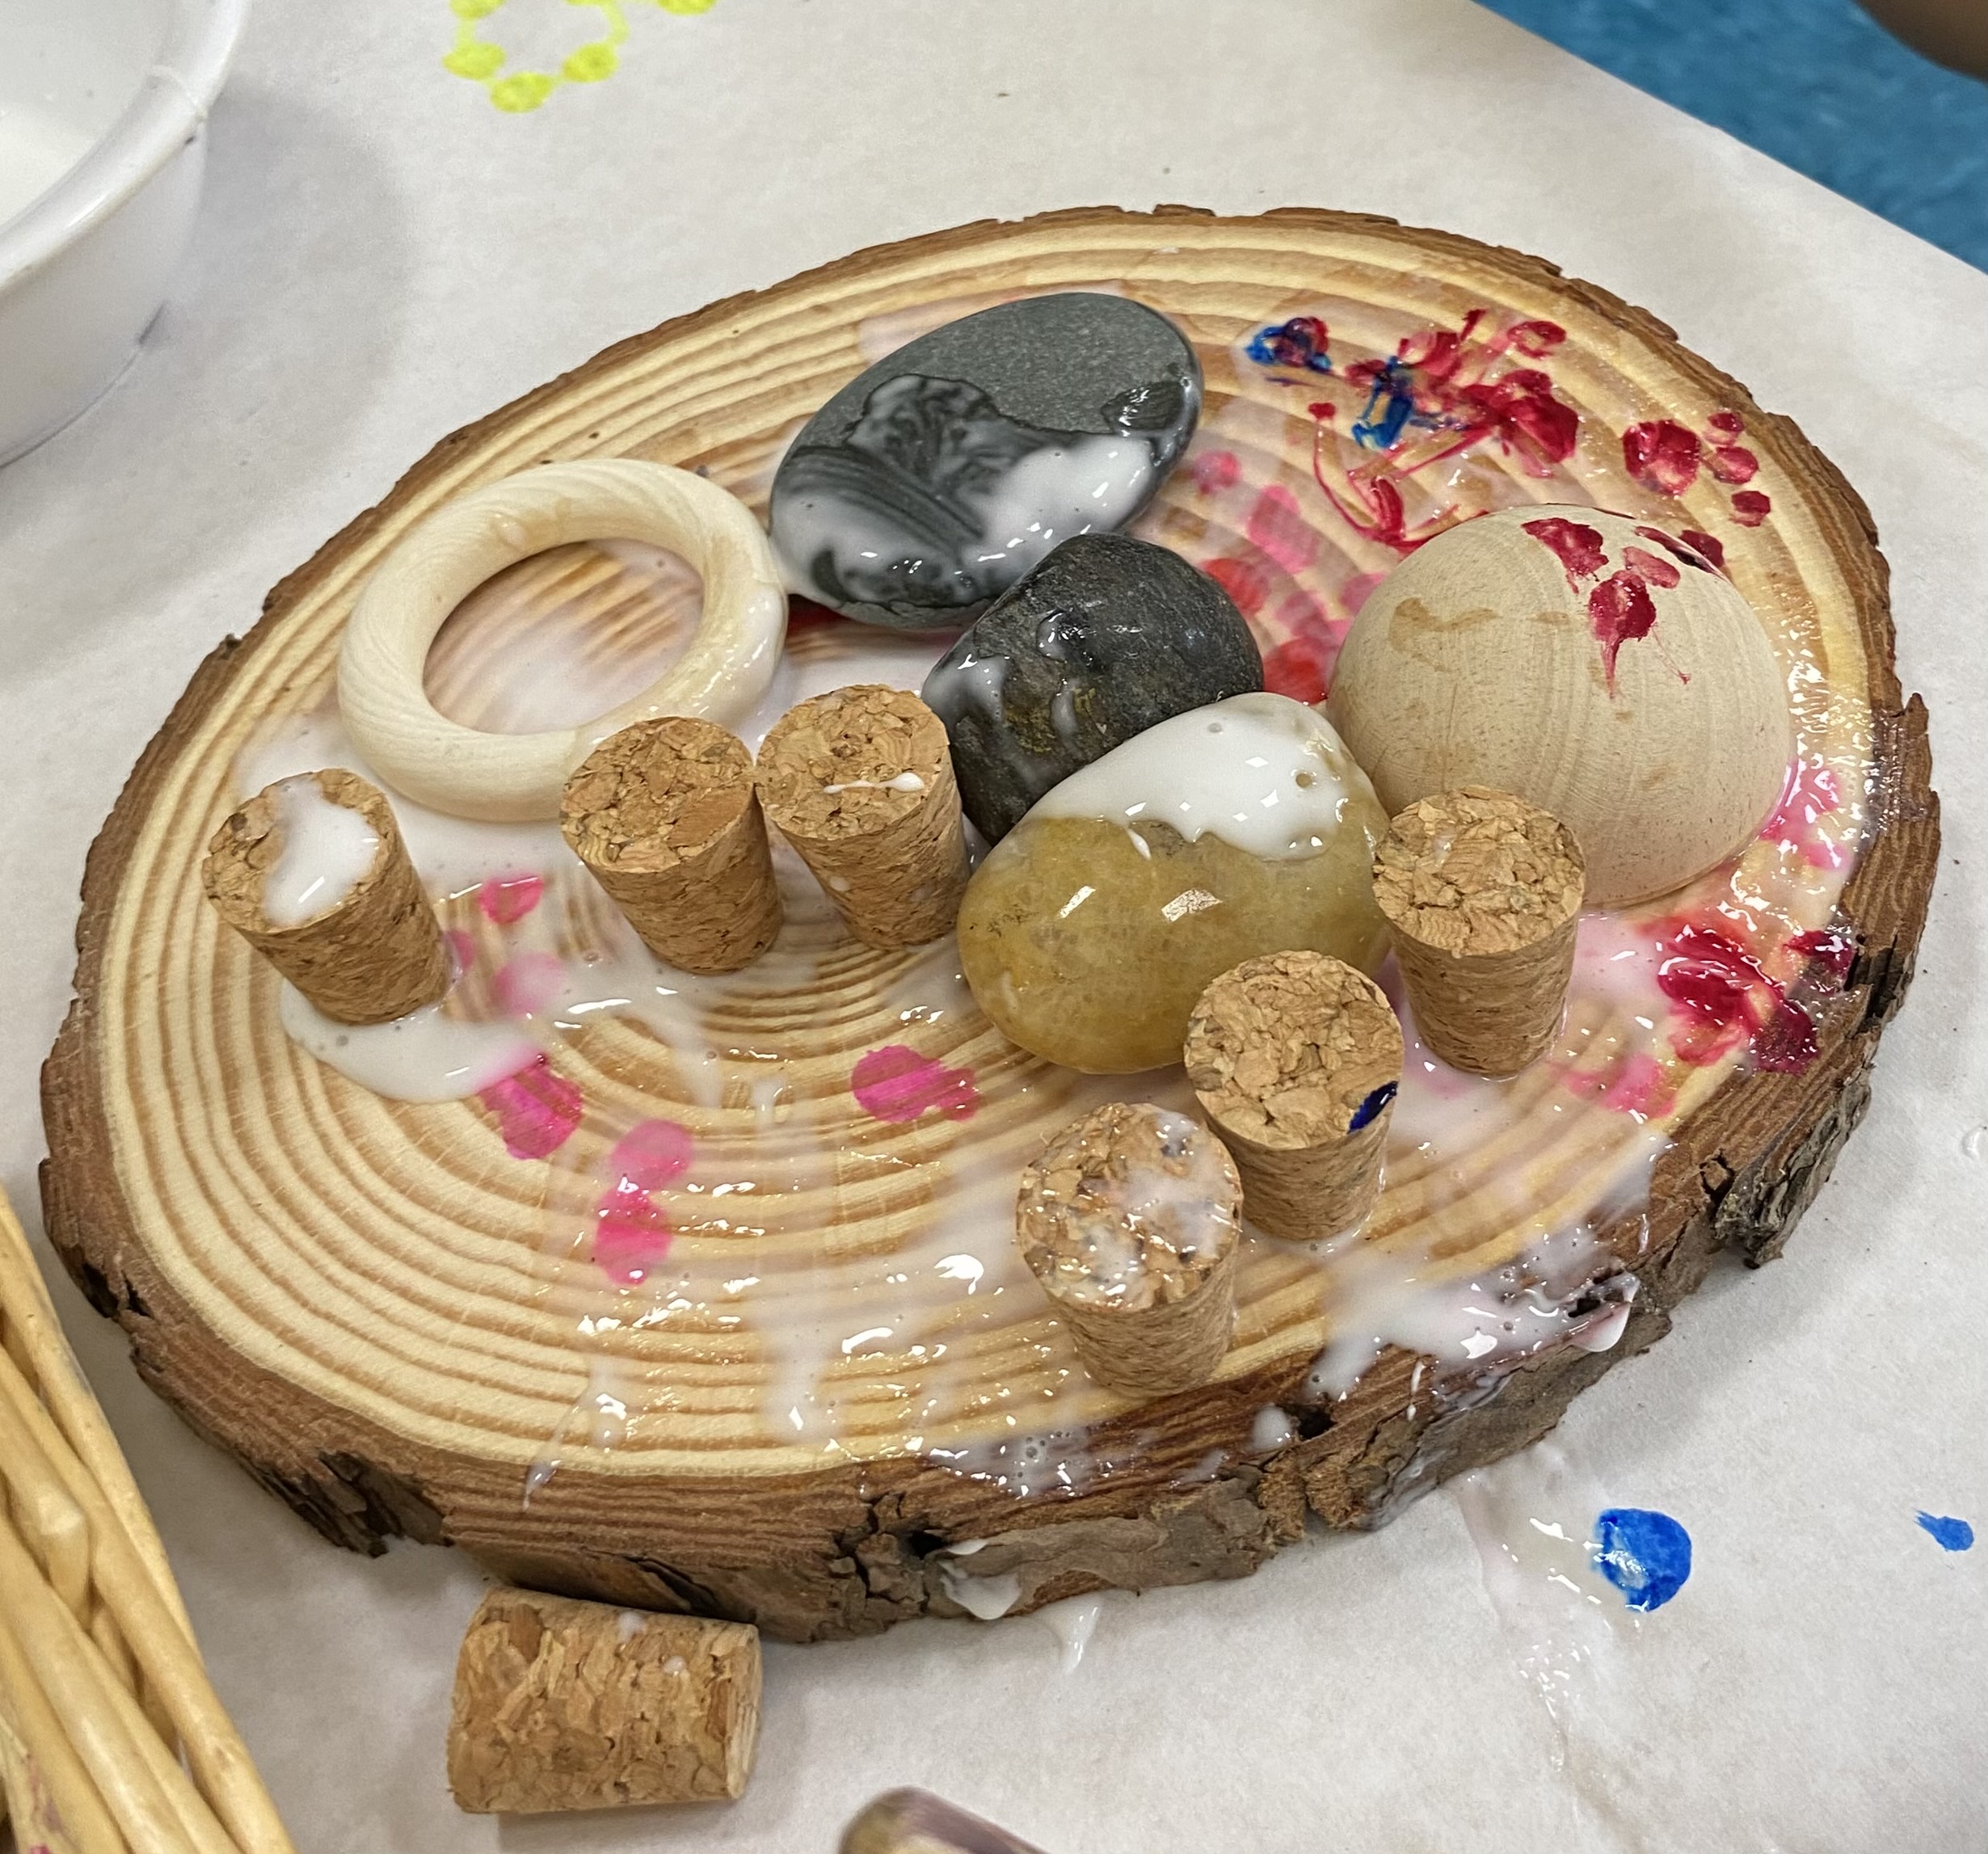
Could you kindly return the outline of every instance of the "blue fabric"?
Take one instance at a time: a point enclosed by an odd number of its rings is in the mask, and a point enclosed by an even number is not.
[[[1988,86],[1933,64],[1891,36],[1851,0],[1484,0],[1495,12],[1758,149],[1978,268],[1988,270]]]

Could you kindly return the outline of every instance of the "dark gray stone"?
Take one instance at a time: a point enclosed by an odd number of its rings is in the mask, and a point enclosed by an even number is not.
[[[1001,838],[1051,787],[1141,731],[1183,711],[1265,687],[1260,652],[1245,622],[1220,585],[1171,550],[1125,535],[1095,534],[1065,540],[983,614],[929,674],[921,695],[946,723],[966,814],[990,844]]]
[[[804,428],[777,469],[769,502],[771,535],[798,589],[848,616],[879,625],[916,630],[970,621],[1065,537],[1122,528],[1145,507],[1192,436],[1202,395],[1199,365],[1187,339],[1158,313],[1120,297],[1068,292],[1004,304],[959,319],[908,343],[841,389]]]

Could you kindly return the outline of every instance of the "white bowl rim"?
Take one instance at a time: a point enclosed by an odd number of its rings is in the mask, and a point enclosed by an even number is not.
[[[246,18],[250,0],[172,0],[162,49],[137,95],[104,136],[54,186],[11,219],[0,223],[0,294],[36,271],[114,213],[197,134],[221,89]]]

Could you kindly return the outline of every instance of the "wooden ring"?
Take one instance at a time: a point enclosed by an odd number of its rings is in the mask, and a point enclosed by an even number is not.
[[[784,640],[787,598],[768,537],[743,503],[701,475],[641,459],[619,458],[556,462],[527,470],[455,499],[423,520],[384,560],[366,586],[346,627],[338,669],[339,697],[345,726],[369,765],[399,792],[430,807],[467,819],[514,821],[557,818],[566,779],[599,742],[633,723],[663,714],[698,715],[722,723],[743,718],[768,688]],[[607,538],[634,539],[676,551],[703,580],[703,615],[687,651],[664,675],[628,702],[581,727],[525,734],[491,733],[448,719],[429,702],[423,681],[428,648],[453,609],[477,586],[516,562],[564,543]]]

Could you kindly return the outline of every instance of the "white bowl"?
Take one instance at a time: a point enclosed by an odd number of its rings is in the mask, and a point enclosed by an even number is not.
[[[124,367],[163,299],[169,276],[190,235],[204,169],[205,116],[220,88],[246,15],[248,0],[0,0],[0,464],[9,461],[61,428],[103,391]]]

